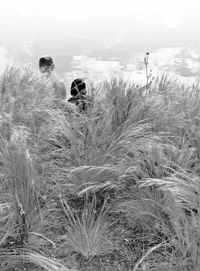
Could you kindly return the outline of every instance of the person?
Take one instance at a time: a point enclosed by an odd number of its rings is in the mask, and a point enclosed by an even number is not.
[[[79,113],[83,113],[86,112],[90,104],[90,100],[88,94],[87,96],[86,86],[85,82],[82,79],[78,78],[72,82],[70,92],[72,97],[68,99],[68,102],[71,103],[75,104],[77,106]]]
[[[39,60],[39,68],[40,72],[46,76],[46,78],[51,80],[54,90],[55,98],[65,100],[66,98],[66,89],[65,85],[63,81],[58,79],[53,73],[55,66],[53,62],[53,60],[51,56],[42,56]]]

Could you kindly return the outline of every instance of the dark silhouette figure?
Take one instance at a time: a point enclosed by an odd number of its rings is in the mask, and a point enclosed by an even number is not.
[[[39,68],[41,73],[45,75],[47,79],[51,80],[54,90],[55,98],[58,99],[66,99],[66,89],[65,85],[63,81],[57,78],[57,77],[53,72],[55,68],[52,57],[48,56],[44,56],[39,59]]]
[[[75,104],[77,106],[79,113],[83,113],[86,112],[90,104],[90,100],[88,94],[87,96],[86,86],[85,82],[81,79],[75,79],[72,83],[70,92],[72,96],[72,97],[68,99],[68,102]]]

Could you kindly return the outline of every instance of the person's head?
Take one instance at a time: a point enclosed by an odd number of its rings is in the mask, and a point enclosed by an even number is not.
[[[82,95],[86,94],[86,86],[85,82],[81,79],[76,79],[72,82],[71,86],[71,90],[70,91],[72,96],[75,96],[79,94],[84,94]]]
[[[53,62],[53,61],[52,57],[48,56],[44,56],[40,58],[39,61],[39,68],[41,73],[50,73],[54,70],[55,66]]]

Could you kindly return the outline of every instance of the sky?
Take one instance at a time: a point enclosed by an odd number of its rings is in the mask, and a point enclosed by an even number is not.
[[[135,17],[142,16],[144,20],[143,23],[145,24],[149,23],[144,18],[150,14],[161,17],[167,27],[178,27],[182,16],[185,13],[190,9],[189,15],[190,17],[192,12],[197,13],[197,6],[200,6],[197,0],[169,0],[165,1],[161,0],[117,0],[63,0],[6,0],[7,1],[1,0],[0,19],[1,22],[6,22],[14,26],[15,22],[30,23],[38,20],[43,21],[47,19],[62,21],[67,21],[80,19],[91,20],[89,21],[101,19],[101,21],[109,19],[114,20],[123,20],[132,19],[134,21]]]
[[[171,47],[195,47],[195,54],[200,50],[200,0],[147,0],[0,0],[0,67],[13,61],[17,61],[21,63],[35,62],[37,64],[38,58],[44,54],[49,54],[55,57],[57,65],[57,71],[61,72],[68,71],[72,68],[69,64],[74,62],[80,70],[84,65],[87,67],[95,66],[102,69],[103,65],[103,61],[107,61],[108,67],[118,67],[118,64],[123,66],[125,62],[129,63],[135,53],[143,53],[147,50],[153,51],[158,59],[156,63],[163,62],[163,52],[170,54],[168,50],[163,50],[157,53],[158,50]],[[179,62],[190,63],[182,61],[181,56],[174,55],[179,49],[172,49],[173,60],[176,59],[175,65]],[[118,58],[119,63],[113,62]],[[189,56],[190,60],[195,57]],[[180,49],[181,52],[185,51]]]
[[[70,42],[74,37],[95,39],[100,41],[111,36],[110,41],[114,38],[114,42],[127,32],[135,36],[140,35],[146,36],[161,32],[164,29],[180,29],[181,36],[188,35],[197,35],[196,31],[200,30],[200,0],[166,0],[168,1],[159,0],[66,0],[0,0],[0,46],[9,43],[9,45],[19,41],[28,45],[36,39],[45,39],[50,45],[50,40],[56,39],[56,35],[65,36]]]

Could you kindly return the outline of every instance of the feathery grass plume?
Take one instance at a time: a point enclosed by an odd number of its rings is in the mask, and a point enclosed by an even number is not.
[[[79,115],[77,116],[72,114],[69,118],[59,118],[60,122],[58,124],[58,117],[56,120],[58,125],[56,126],[64,127],[68,127],[68,133],[63,132],[67,135],[70,143],[69,154],[69,158],[71,165],[76,166],[80,166],[86,164],[94,164],[98,163],[101,165],[101,160],[104,139],[107,135],[107,128],[109,124],[109,120],[107,124],[105,118],[106,116],[104,112],[100,116],[101,120],[101,124],[99,120],[97,120],[94,114],[94,118],[89,115]],[[103,128],[103,123],[107,125],[105,125]],[[64,132],[66,129],[63,128]],[[62,119],[64,121],[62,124]],[[61,131],[58,132],[62,133]]]
[[[187,144],[180,146],[174,142],[169,140],[166,137],[160,136],[157,141],[152,141],[145,143],[139,147],[134,153],[135,160],[133,161],[132,166],[135,169],[132,176],[132,179],[139,181],[146,178],[164,178],[168,176],[172,173],[174,169],[181,167],[185,169],[185,170],[189,172],[193,172],[198,171],[198,158],[194,148],[188,148]],[[167,143],[162,143],[162,141],[169,142]],[[131,182],[131,177],[129,179]]]
[[[135,151],[134,156],[130,161],[129,163],[125,163],[127,164],[127,168],[125,169],[123,173],[120,177],[119,182],[123,187],[123,192],[125,196],[126,196],[132,193],[136,190],[137,192],[137,189],[140,183],[140,181],[146,178],[160,176],[161,179],[163,176],[167,176],[171,173],[170,168],[164,166],[165,164],[165,157],[160,156],[160,154],[156,151],[159,149],[155,149],[151,152],[148,152],[144,144],[144,148],[139,147],[139,149]]]
[[[99,184],[103,184],[107,182],[108,181],[114,184],[118,184],[120,170],[115,167],[107,166],[80,166],[82,167],[77,167],[70,171],[71,183],[75,185],[77,189],[85,188],[89,185],[95,184],[95,185]]]
[[[178,170],[181,168],[185,170],[186,172],[191,173],[198,173],[200,168],[199,167],[199,161],[197,152],[195,148],[190,146],[188,141],[184,142],[184,138],[182,142],[180,142],[178,138],[178,140],[177,145],[175,139],[174,142],[175,144],[172,143],[171,145],[167,144],[164,145],[165,164],[165,168],[177,169]],[[172,170],[170,170],[171,172],[172,174]]]
[[[126,155],[126,153],[136,146],[142,140],[146,141],[149,138],[156,137],[151,134],[151,126],[142,122],[132,123],[128,120],[125,122],[114,132],[110,129],[110,122],[106,113],[102,113],[100,121],[93,118],[92,119],[86,116],[81,116],[77,117],[73,115],[67,117],[57,111],[48,113],[53,122],[51,128],[44,129],[48,136],[50,145],[53,141],[58,148],[52,148],[47,146],[50,151],[50,155],[52,155],[65,158],[67,164],[71,166],[91,165],[100,166],[110,163],[119,163]],[[48,141],[44,140],[44,144],[48,144]],[[62,143],[67,140],[69,144]],[[123,147],[125,151],[122,151]]]
[[[27,149],[23,138],[21,134],[17,133],[13,137],[10,145],[4,146],[1,150],[0,154],[1,174],[1,191],[2,195],[1,198],[2,200],[7,198],[7,204],[9,204],[9,208],[7,208],[7,223],[12,220],[12,223],[10,223],[10,227],[12,227],[12,236],[14,241],[14,245],[24,246],[24,245],[29,243],[29,233],[34,226],[41,222],[40,221],[40,214],[38,201],[36,191],[36,176],[34,170],[33,163],[29,153]]]
[[[154,177],[160,178],[164,176],[168,175],[168,170],[164,166],[166,163],[166,161],[164,153],[164,147],[162,143],[159,142],[163,140],[159,137],[158,140],[143,142],[143,146],[142,143],[138,148],[136,153],[135,151],[135,158],[134,165],[137,169],[136,175],[132,175],[135,176],[138,181],[144,178],[150,177],[151,175],[152,179]]]
[[[1,95],[5,95],[6,93],[10,92],[15,95],[15,94],[17,91],[17,87],[18,87],[15,83],[19,80],[20,72],[20,70],[15,67],[7,67],[3,73],[1,75]]]
[[[169,197],[168,197],[159,191],[146,190],[144,191],[139,191],[131,196],[127,196],[125,200],[119,198],[119,202],[117,205],[116,210],[114,206],[115,211],[124,213],[127,218],[133,225],[137,225],[139,220],[139,228],[142,229],[142,227],[146,229],[149,235],[149,245],[157,240],[157,241],[162,237],[163,239],[168,238],[170,239],[173,235],[173,229],[170,223],[168,212],[168,203]]]
[[[105,166],[100,167],[96,166],[82,166],[84,167],[79,167],[72,170],[69,177],[68,183],[70,183],[73,185],[79,199],[86,199],[88,200],[94,198],[96,199],[96,209],[102,208],[102,204],[103,206],[106,199],[107,203],[108,203],[115,198],[118,191],[122,185],[119,181],[119,177],[121,169],[114,167]]]
[[[62,224],[64,223],[64,230],[63,234],[59,238],[59,240],[62,241],[62,249],[69,249],[73,252],[80,254],[85,257],[92,257],[96,256],[103,255],[112,251],[113,247],[112,242],[108,239],[109,233],[109,226],[107,221],[106,223],[106,218],[105,203],[98,214],[96,212],[95,201],[94,199],[91,203],[86,201],[82,212],[79,214],[70,208],[66,200],[60,197],[60,207],[64,215],[64,220]]]
[[[171,243],[174,248],[174,252],[173,259],[177,266],[181,266],[185,270],[184,268],[188,268],[191,270],[198,270],[200,263],[199,259],[200,251],[199,247],[200,237],[199,223],[200,219],[199,208],[199,177],[188,173],[182,169],[179,169],[179,171],[175,171],[171,176],[161,179],[148,179],[143,182],[142,186],[156,185],[156,186],[165,191],[170,191],[174,199],[177,203],[179,207],[179,212],[176,212],[176,208],[169,208],[170,202],[168,203],[168,207],[170,218],[171,223],[173,227],[175,233],[174,240],[171,240]]]
[[[47,257],[34,251],[29,250],[25,249],[22,251],[16,248],[14,253],[12,250],[1,250],[0,253],[0,264],[1,270],[7,271],[12,270],[14,270],[10,268],[16,268],[16,270],[20,270],[24,267],[25,269],[30,268],[32,269],[30,270],[35,270],[36,266],[37,267],[43,268],[38,270],[55,271],[76,271],[76,269],[73,269],[69,268],[58,260],[54,258]]]
[[[184,130],[187,126],[187,122],[190,121],[190,118],[185,119],[185,106],[191,98],[189,98],[189,93],[191,93],[193,89],[186,87],[182,86],[167,76],[163,75],[161,78],[157,78],[152,87],[151,92],[146,95],[144,100],[145,104],[149,101],[149,120],[152,122],[153,128],[156,133],[161,132],[166,132],[178,135],[183,128]]]
[[[0,204],[0,251],[4,245],[5,244],[7,239],[11,236],[12,236],[13,232],[12,221],[12,216],[11,218],[9,212],[11,205],[11,203],[6,203],[6,200],[8,200],[8,195],[3,194],[1,198],[1,202],[5,202]]]
[[[128,123],[129,122],[123,124],[120,128],[107,139],[105,151],[106,156],[111,155],[115,157],[116,161],[120,161],[117,163],[123,162],[127,163],[126,162],[131,156],[134,157],[134,153],[144,145],[158,140],[158,137],[152,134],[151,129],[151,125],[145,123],[141,122],[132,124]]]
[[[199,241],[200,236],[199,227],[197,221],[188,219],[188,218],[181,207],[174,199],[172,193],[164,193],[161,202],[160,197],[156,197],[152,198],[152,191],[147,197],[146,191],[141,191],[141,196],[138,200],[137,198],[124,201],[118,204],[116,210],[126,213],[129,221],[132,221],[132,225],[139,231],[140,227],[147,229],[146,236],[148,242],[147,247],[147,251],[151,251],[152,245],[156,243],[158,245],[161,241],[166,243],[166,248],[153,255],[151,255],[153,259],[147,259],[144,265],[155,270],[167,270],[166,267],[174,266],[175,270],[198,270],[199,264]],[[156,185],[152,178],[152,182],[146,185]],[[138,261],[135,266],[139,267],[138,265],[141,261]],[[156,194],[160,194],[158,190]]]
[[[51,109],[46,112],[48,112],[49,120],[49,124],[41,130],[39,143],[39,147],[38,154],[44,162],[44,167],[51,165],[53,171],[58,169],[59,167],[62,172],[66,167],[66,165],[71,166],[78,166],[81,162],[81,158],[83,155],[83,135],[80,130],[78,126],[80,123],[80,121],[76,115],[72,113],[70,116],[65,115],[61,110],[51,110]]]
[[[180,86],[177,82],[176,84],[172,82],[172,83],[167,86],[165,92],[162,92],[162,95],[166,102],[167,106],[165,115],[165,119],[164,124],[166,124],[168,129],[174,136],[174,138],[179,138],[180,142],[182,140],[188,141],[188,144],[194,147],[194,143],[195,139],[198,134],[198,128],[197,123],[199,123],[199,112],[200,98],[198,88],[187,87],[185,86]],[[168,112],[168,117],[166,114]]]
[[[34,253],[28,253],[22,257],[24,258],[22,259],[26,259],[31,262],[38,266],[43,268],[44,270],[51,271],[76,271],[76,269],[72,269],[67,267],[63,264],[58,261],[58,260],[50,258]]]
[[[159,179],[148,179],[144,181],[142,185],[156,185],[161,188],[159,189],[170,191],[174,196],[177,202],[184,208],[188,208],[189,210],[196,209],[196,212],[199,213],[200,203],[199,195],[200,193],[200,189],[199,176],[193,173],[189,173],[183,169],[182,170],[179,166],[179,170],[174,170],[172,174],[169,176],[165,178]]]
[[[2,143],[4,140],[4,144],[5,144],[10,140],[12,131],[12,116],[9,114],[7,114],[3,112],[1,112],[0,115],[0,136]]]
[[[93,108],[90,115],[81,115],[77,116],[73,114],[68,117],[59,113],[57,110],[53,112],[49,110],[49,114],[52,118],[53,124],[45,129],[48,133],[49,142],[54,142],[60,148],[55,148],[49,145],[48,140],[44,142],[50,151],[50,157],[59,157],[60,161],[56,160],[56,162],[62,167],[60,163],[66,164],[63,159],[68,157],[68,164],[72,166],[89,165],[101,166],[106,163],[119,163],[119,162],[127,159],[126,154],[128,148],[130,152],[140,142],[136,142],[137,135],[133,134],[141,131],[141,145],[142,143],[142,138],[151,137],[151,125],[149,124],[147,119],[143,119],[143,117],[149,117],[149,108],[140,118],[139,116],[143,110],[143,107],[145,112],[146,104],[142,100],[136,89],[131,85],[122,80],[118,82],[117,79],[113,80],[113,84],[111,80],[111,86],[108,82],[104,86],[104,95],[95,101],[96,103]],[[123,110],[126,106],[131,108],[131,104],[134,103],[134,108],[130,109],[131,115],[125,114],[122,122],[118,123],[117,129],[113,133],[112,124],[112,106],[110,105],[114,99],[122,103],[121,106]],[[68,146],[63,146],[62,140],[66,137],[69,143]],[[110,100],[108,100],[106,95],[110,95]],[[118,89],[115,94],[114,89]],[[146,135],[143,137],[142,131]],[[151,103],[147,102],[149,107]],[[56,133],[61,135],[57,137]],[[112,153],[110,150],[112,144]],[[120,137],[120,133],[124,137]],[[102,88],[99,88],[99,93]],[[120,113],[122,111],[118,108]],[[130,131],[134,133],[131,135]],[[124,145],[124,151],[122,150]]]
[[[20,68],[12,67],[6,69],[1,75],[0,79],[1,99],[0,112],[8,113],[11,117],[11,121],[13,125],[24,125],[31,130],[31,134],[34,134],[38,132],[42,124],[46,121],[48,117],[45,112],[46,108],[52,107],[53,103],[53,90],[51,84],[51,82],[43,77],[38,75],[32,68],[28,67]]]
[[[111,117],[111,126],[112,132],[116,131],[130,116],[130,110],[135,99],[139,100],[140,96],[135,85],[131,85],[131,84],[126,82],[123,77],[117,78],[118,77],[114,77],[109,81],[105,82],[104,87],[106,89],[104,102],[106,100],[108,110],[110,111],[109,114]]]

